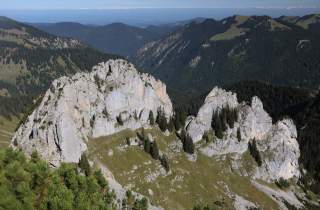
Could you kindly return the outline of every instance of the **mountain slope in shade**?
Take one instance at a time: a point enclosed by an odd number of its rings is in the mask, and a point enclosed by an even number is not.
[[[218,21],[208,19],[199,23],[191,23],[162,39],[158,41],[149,43],[140,49],[132,59],[141,68],[166,82],[169,87],[179,90],[207,91],[214,85],[223,85],[245,80],[255,80],[268,82],[274,84],[316,88],[319,84],[320,78],[319,65],[320,45],[319,34],[309,28],[305,29],[297,24],[284,21],[285,18],[275,19],[265,16],[234,16]]]
[[[123,56],[127,56],[132,54],[139,48],[148,42],[152,41],[159,38],[160,36],[158,32],[149,31],[149,30],[120,23],[114,23],[109,25],[101,26],[95,26],[83,25],[78,23],[68,22],[60,22],[62,23],[48,24],[34,24],[34,26],[46,32],[60,36],[68,37],[72,37],[80,40],[94,48],[108,53],[118,54]],[[171,30],[166,28],[165,30]]]

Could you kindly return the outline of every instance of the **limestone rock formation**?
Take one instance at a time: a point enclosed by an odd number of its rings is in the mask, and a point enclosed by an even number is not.
[[[112,134],[125,129],[135,129],[149,125],[148,119],[149,113],[151,110],[156,118],[158,109],[162,109],[164,113],[168,118],[172,116],[172,105],[169,97],[166,92],[166,86],[160,81],[146,74],[141,74],[135,69],[133,65],[123,60],[118,60],[110,60],[105,63],[101,63],[93,68],[92,73],[79,73],[71,77],[63,77],[54,81],[52,85],[43,98],[41,103],[20,127],[13,138],[12,145],[23,150],[30,155],[36,149],[42,157],[54,165],[58,165],[61,161],[66,162],[78,162],[82,152],[86,150],[86,143],[89,139]]]
[[[203,136],[205,131],[210,129],[211,128],[211,124],[212,116],[214,110],[219,110],[228,105],[231,107],[235,107],[239,105],[238,104],[236,94],[229,92],[226,91],[222,89],[215,87],[209,94],[206,98],[204,104],[200,109],[198,113],[197,117],[190,121],[190,119],[187,121],[188,133],[195,143],[201,140]]]
[[[235,154],[240,156],[248,150],[248,142],[255,140],[257,144],[257,148],[262,158],[262,165],[256,168],[254,177],[263,179],[268,181],[278,179],[282,177],[286,179],[300,176],[298,161],[300,154],[299,146],[297,140],[297,130],[292,120],[286,119],[280,121],[273,125],[271,117],[264,111],[262,103],[258,97],[253,97],[250,106],[244,102],[238,104],[236,94],[224,90],[219,88],[214,88],[207,97],[204,104],[200,109],[197,116],[193,118],[188,118],[186,125],[187,132],[195,143],[201,140],[205,132],[211,130],[211,124],[213,111],[218,112],[224,107],[231,107],[237,110],[238,119],[233,128],[228,127],[221,139],[217,138],[200,150],[205,154],[209,156],[218,155]],[[239,140],[237,134],[239,131],[241,135],[241,140]]]
[[[257,141],[257,147],[261,154],[263,161],[263,167],[258,167],[254,177],[266,180],[283,178],[288,179],[294,177],[299,177],[299,169],[298,159],[300,154],[299,145],[296,139],[297,137],[297,131],[295,125],[291,119],[285,119],[276,123],[267,134],[265,138],[261,141]]]

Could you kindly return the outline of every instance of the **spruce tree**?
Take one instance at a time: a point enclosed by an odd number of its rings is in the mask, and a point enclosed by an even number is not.
[[[158,146],[155,140],[151,145],[151,155],[153,159],[158,160],[159,158],[159,151]]]
[[[182,125],[181,126],[180,119],[177,117],[179,117],[177,112],[174,116],[174,126],[177,131],[181,129]]]
[[[105,188],[108,184],[101,171],[101,169],[96,171],[95,170],[94,175],[99,185],[103,188]]]
[[[233,113],[233,109],[230,109],[229,106],[227,106],[226,111],[227,124],[228,124],[230,128],[233,128],[234,127],[234,123],[235,121]]]
[[[237,122],[238,120],[238,112],[237,108],[235,108],[232,110],[234,121]]]
[[[179,138],[181,139],[183,146],[186,138],[186,134],[187,136],[185,129],[182,129],[182,130],[179,137],[181,137]]]
[[[241,136],[241,132],[239,127],[237,130],[237,136],[238,142],[240,142],[242,137]]]
[[[91,168],[89,162],[85,153],[84,152],[81,156],[80,160],[79,161],[78,165],[82,172],[84,172],[86,176],[89,176],[91,173]]]
[[[161,164],[165,169],[167,172],[171,170],[170,169],[169,161],[166,155],[164,153],[161,158]]]
[[[149,139],[147,137],[144,141],[144,151],[149,154],[150,154],[151,150],[151,143]]]
[[[149,121],[150,125],[154,125],[155,123],[154,116],[152,110],[150,110],[149,115]]]
[[[214,128],[213,128],[215,132],[216,137],[220,138],[219,139],[223,138],[223,132],[222,123],[221,119],[218,114],[216,114],[214,120],[213,119],[214,123]]]
[[[253,141],[248,143],[248,146],[250,153],[257,163],[259,167],[262,165],[262,160],[259,150],[257,148],[256,141],[254,138]]]
[[[169,131],[169,132],[173,132],[174,130],[174,126],[175,128],[174,123],[172,118],[171,118],[167,126],[167,127]]]
[[[190,154],[194,154],[194,144],[190,136],[187,134],[185,137],[184,144],[183,142],[183,147],[184,151]]]
[[[226,109],[222,109],[220,112],[220,119],[222,128],[222,132],[225,132],[226,131],[228,127],[227,126],[227,114]]]
[[[174,116],[174,125],[176,130],[180,130],[185,124],[185,121],[187,117],[187,114],[183,111],[179,109],[177,109]]]
[[[215,130],[215,126],[217,125],[215,125],[216,115],[215,110],[213,110],[211,123],[211,127],[214,131]]]
[[[157,115],[156,121],[159,126],[159,127],[161,130],[161,131],[165,132],[167,128],[167,120],[165,116],[165,114],[162,109],[159,109]]]
[[[120,115],[116,117],[116,119],[119,125],[122,126],[123,125],[123,121],[121,115]]]

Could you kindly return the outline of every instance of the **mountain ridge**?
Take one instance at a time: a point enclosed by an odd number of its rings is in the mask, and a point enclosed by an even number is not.
[[[106,25],[93,26],[85,25],[79,23],[71,22],[59,22],[61,23],[45,24],[31,24],[40,29],[49,33],[61,36],[77,38],[89,45],[95,48],[104,52],[109,53],[116,54],[124,56],[128,56],[135,52],[141,46],[146,43],[159,38],[160,37],[157,33],[141,28],[124,24],[125,23],[114,23]]]
[[[10,117],[10,115],[20,114],[26,111],[26,104],[32,104],[34,99],[40,94],[48,88],[52,80],[63,75],[68,75],[80,71],[88,71],[95,64],[109,58],[115,58],[116,56],[101,53],[87,46],[81,42],[75,39],[58,37],[39,30],[31,26],[3,17],[0,21],[0,45],[0,88],[1,92],[0,99],[0,115]],[[16,103],[19,98],[21,103]]]
[[[319,64],[317,60],[319,50],[318,33],[313,30],[304,28],[279,19],[266,16],[240,16],[236,15],[219,21],[208,19],[200,23],[189,24],[164,38],[146,45],[137,51],[136,55],[131,58],[136,65],[142,69],[165,81],[170,88],[181,89],[208,91],[214,85],[226,85],[249,79],[279,85],[313,88],[317,88],[320,76],[317,70]]]

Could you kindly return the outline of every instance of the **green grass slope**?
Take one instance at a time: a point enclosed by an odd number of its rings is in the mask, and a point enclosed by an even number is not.
[[[248,177],[241,176],[237,173],[232,171],[231,166],[230,157],[218,158],[210,158],[199,153],[195,161],[180,149],[180,140],[173,134],[166,136],[158,129],[151,129],[144,132],[151,133],[155,138],[159,146],[160,151],[168,156],[170,164],[171,172],[166,174],[159,161],[153,160],[151,156],[138,146],[126,146],[126,137],[136,137],[136,132],[127,130],[111,136],[94,139],[89,141],[89,148],[90,158],[100,162],[106,166],[113,174],[118,182],[126,188],[140,193],[150,198],[152,203],[159,205],[167,209],[192,209],[195,204],[200,203],[206,203],[218,209],[233,209],[234,196],[238,195],[252,202],[257,204],[263,209],[279,209],[278,205],[272,199],[262,192],[255,188]],[[255,162],[247,153],[244,158],[247,162],[245,168],[250,169]]]

